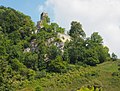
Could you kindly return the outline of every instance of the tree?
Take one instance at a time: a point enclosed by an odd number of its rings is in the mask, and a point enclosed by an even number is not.
[[[47,69],[49,70],[47,71],[54,72],[58,72],[59,73],[67,71],[66,70],[66,63],[63,61],[61,56],[57,56],[55,60],[51,60],[49,64],[48,65]]]
[[[109,61],[110,60],[110,56],[108,47],[104,46],[100,45],[102,46],[98,45],[100,46],[96,46],[95,49],[97,53],[99,61],[101,62],[99,63],[102,63],[106,61]]]
[[[98,33],[99,32],[94,32],[91,36],[91,41],[96,44],[102,44],[103,43],[103,39],[102,38]]]
[[[43,91],[43,88],[40,86],[39,86],[35,88],[35,91]]]
[[[117,55],[114,53],[112,53],[112,60],[115,61],[117,60]]]
[[[40,40],[42,41],[38,44],[38,54],[37,52],[38,56],[38,69],[41,70],[45,69],[47,64],[46,63],[45,59],[45,55],[47,52],[47,46],[46,48],[44,40]]]
[[[48,52],[48,58],[51,60],[55,59],[58,55],[61,55],[61,52],[59,48],[56,47],[58,46],[53,45],[49,47]]]
[[[101,63],[109,60],[110,58],[108,46],[107,48],[106,46],[102,45],[103,41],[102,37],[97,33],[99,32],[95,32],[90,36],[92,37],[88,37],[85,41],[85,47],[88,51],[89,50],[91,49],[95,51],[98,57],[97,57],[99,61],[99,63]]]
[[[54,32],[64,33],[65,29],[60,27],[59,26],[57,23],[51,23],[51,27]]]
[[[21,38],[19,37],[21,37],[19,32],[18,31],[14,31],[8,35],[9,39],[11,39],[11,42],[16,45],[18,43],[19,43]]]
[[[30,68],[34,70],[37,70],[38,62],[38,55],[34,53],[24,53],[25,57],[24,60],[23,64],[24,62],[24,66],[25,64],[27,68]]]
[[[0,6],[0,25],[2,32],[8,34],[14,32],[12,31],[16,31],[22,28],[26,33],[26,35],[30,34],[30,31],[34,29],[34,24],[29,16],[25,15],[22,13],[13,9],[8,7],[9,8],[3,7],[5,6]]]
[[[23,68],[26,68],[26,66],[22,64],[24,63],[22,63],[17,59],[16,58],[11,60],[11,64],[10,64],[12,69],[18,72]]]
[[[5,55],[6,53],[6,51],[4,47],[2,46],[0,46],[0,55]]]
[[[83,37],[83,39],[86,35],[82,28],[82,26],[79,22],[75,21],[72,21],[71,26],[71,28],[69,32],[69,35],[74,38],[79,37]]]
[[[68,53],[65,52],[64,54],[64,59],[65,57],[65,53],[67,54],[66,57],[66,58],[69,58],[69,63],[75,64],[76,63],[79,61],[81,61],[81,63],[84,59],[85,50],[84,43],[84,39],[83,39],[80,37],[76,38],[73,38],[73,40],[66,44],[64,50],[67,50]],[[67,56],[68,56],[69,57],[67,57]],[[66,59],[66,61],[67,61],[67,60]]]
[[[9,55],[9,59],[13,59],[16,58],[20,60],[21,60],[22,52],[23,52],[22,49],[22,45],[18,44],[19,45],[14,45],[10,46],[8,52],[7,52]]]
[[[13,91],[14,87],[13,89],[12,81],[13,83],[12,78],[12,71],[9,65],[7,64],[9,63],[4,60],[1,60],[0,58],[0,91]]]
[[[94,66],[99,63],[98,56],[96,50],[92,49],[88,49],[87,51],[86,49],[85,59],[84,63],[85,63],[91,66]]]

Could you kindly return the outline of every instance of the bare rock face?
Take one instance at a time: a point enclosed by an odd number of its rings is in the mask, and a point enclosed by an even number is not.
[[[42,21],[46,19],[47,16],[48,18],[48,13],[42,12],[41,15],[40,19],[42,20]]]
[[[71,40],[70,36],[65,34],[59,33],[58,33],[57,37],[61,39],[60,40],[64,43],[67,41],[70,41]]]
[[[42,12],[40,16],[40,21],[37,22],[37,28],[39,32],[39,29],[43,28],[43,21],[47,21],[48,15],[48,13]]]
[[[38,30],[43,27],[42,22],[43,21],[39,21],[38,20],[37,25]]]
[[[30,48],[26,48],[25,50],[24,48],[24,53],[29,52],[30,52]]]

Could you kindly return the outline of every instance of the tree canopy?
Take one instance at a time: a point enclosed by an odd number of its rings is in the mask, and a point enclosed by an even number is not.
[[[3,91],[7,91],[15,89],[15,83],[20,84],[22,84],[22,82],[33,80],[41,77],[39,73],[45,71],[47,72],[64,73],[68,71],[70,67],[70,65],[74,65],[74,66],[78,65],[80,66],[84,65],[97,66],[97,64],[103,63],[103,62],[111,60],[116,60],[117,56],[113,53],[111,58],[109,52],[109,48],[103,45],[103,38],[97,33],[99,32],[95,32],[89,37],[87,37],[84,31],[80,22],[74,21],[71,22],[71,28],[68,32],[70,38],[70,39],[65,42],[65,43],[61,41],[61,39],[58,35],[59,32],[62,35],[65,35],[61,38],[64,40],[65,36],[69,36],[65,34],[64,34],[65,30],[65,29],[61,27],[56,23],[51,23],[49,17],[45,17],[47,18],[43,21],[43,27],[38,29],[38,31],[37,28],[34,23],[31,19],[30,16],[28,16],[20,12],[9,7],[0,6],[0,74],[0,90]],[[35,32],[37,30],[36,34]]]

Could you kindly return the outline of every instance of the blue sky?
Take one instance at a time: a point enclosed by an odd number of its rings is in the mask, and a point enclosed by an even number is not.
[[[13,8],[21,12],[22,12],[27,15],[31,16],[32,20],[36,23],[36,21],[40,20],[39,19],[39,16],[42,11],[38,8],[46,2],[46,0],[0,0],[0,5],[3,5],[4,6]],[[45,11],[51,14],[49,15],[52,16],[51,18],[53,18],[52,12],[50,11],[52,10],[46,9],[45,10],[43,9]]]

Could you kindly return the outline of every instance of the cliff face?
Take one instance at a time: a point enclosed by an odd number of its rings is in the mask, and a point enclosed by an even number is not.
[[[44,21],[46,21],[47,23],[48,13],[42,12],[40,16],[40,21],[37,22],[37,27],[36,25],[37,29],[38,30],[39,30],[44,27],[43,24]]]
[[[40,16],[40,21],[37,22],[37,28],[39,29],[44,27],[43,24],[46,23],[50,23],[50,18],[48,17],[48,13],[42,12]]]
[[[45,20],[48,24],[48,22],[46,21],[48,17],[48,13],[42,12],[40,16],[40,21],[37,22],[37,32],[39,32],[41,28],[45,27],[44,26],[43,24]],[[56,33],[58,38],[62,41],[61,42],[65,43],[67,40],[70,41],[70,36],[66,34],[60,33]]]
[[[48,13],[43,12],[42,14],[41,12],[40,18],[39,22],[38,20],[36,27],[38,28],[33,32],[32,33],[32,34],[36,34],[36,35],[42,30],[43,30],[49,33],[53,33],[55,35],[53,36],[52,36],[48,38],[47,38],[45,42],[46,46],[50,47],[51,45],[55,45],[57,47],[62,51],[63,51],[64,45],[66,41],[70,41],[71,40],[69,35],[62,33],[61,33],[56,30],[59,30],[59,27],[56,23],[55,25],[51,23],[47,22],[48,17]],[[31,40],[30,44],[31,48],[28,48],[24,49],[24,52],[28,52],[32,51],[33,52],[37,50],[37,43],[34,41],[37,39],[32,39],[34,40]],[[44,26],[44,24],[49,26],[49,28],[46,28],[46,26]],[[56,41],[57,38],[59,41]],[[50,28],[51,32],[49,30]]]
[[[43,21],[47,18],[45,17],[48,17],[48,13],[42,12],[41,15],[40,19]]]
[[[58,33],[58,38],[60,38],[60,39],[64,44],[66,41],[70,41],[71,40],[69,35],[60,33]]]

